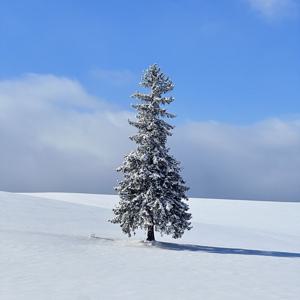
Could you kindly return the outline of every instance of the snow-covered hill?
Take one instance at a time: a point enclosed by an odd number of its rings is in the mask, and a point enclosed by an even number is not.
[[[300,203],[289,203],[204,199],[191,199],[190,205],[193,216],[193,229],[185,235],[183,239],[177,241],[157,236],[162,241],[153,245],[142,244],[143,233],[139,233],[133,238],[129,239],[122,235],[118,226],[106,221],[112,217],[111,209],[117,202],[117,196],[78,194],[52,193],[19,194],[0,192],[0,299],[7,300],[36,299],[40,300],[137,299],[184,299],[227,300],[268,299],[293,300],[300,299]],[[99,238],[91,238],[90,234],[94,234]]]

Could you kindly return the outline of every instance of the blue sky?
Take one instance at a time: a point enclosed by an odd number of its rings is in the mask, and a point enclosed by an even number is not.
[[[134,133],[127,119],[133,117],[130,95],[137,90],[142,71],[153,63],[159,63],[161,67],[175,82],[175,101],[169,109],[176,114],[174,135],[168,140],[172,153],[182,164],[184,177],[190,187],[189,195],[196,197],[292,201],[300,200],[300,100],[300,5],[298,0],[188,0],[72,1],[2,0],[0,4],[0,167],[0,190],[24,192],[46,191],[112,193],[117,181],[116,167],[121,163],[124,155],[137,146],[127,138]]]
[[[0,5],[0,50],[1,60],[0,75],[1,79],[14,78],[26,73],[51,74],[79,80],[89,92],[125,108],[130,105],[129,95],[136,90],[141,71],[150,64],[157,61],[176,83],[174,94],[177,100],[171,108],[178,114],[178,121],[193,120],[197,121],[214,120],[234,124],[247,124],[274,117],[293,118],[300,113],[300,28],[299,5],[293,0],[234,0],[204,1],[179,0],[151,1],[64,1],[4,1]]]

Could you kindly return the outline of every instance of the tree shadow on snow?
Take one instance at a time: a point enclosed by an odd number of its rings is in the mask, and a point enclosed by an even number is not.
[[[188,244],[182,244],[162,242],[155,242],[153,245],[158,248],[169,250],[180,251],[203,252],[221,254],[234,254],[243,255],[266,256],[275,257],[296,258],[300,258],[300,253],[284,252],[275,251],[255,250],[251,249],[233,248],[217,247],[211,246],[207,246]]]

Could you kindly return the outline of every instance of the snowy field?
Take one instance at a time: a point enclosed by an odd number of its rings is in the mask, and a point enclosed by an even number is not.
[[[300,203],[290,203],[202,199],[190,199],[190,205],[193,216],[193,229],[180,240],[172,240],[157,234],[156,238],[161,241],[151,245],[142,243],[143,233],[138,233],[134,238],[128,239],[121,232],[118,226],[106,221],[112,217],[111,209],[117,202],[117,196],[59,193],[19,194],[0,192],[0,300],[45,300],[156,299],[239,300],[300,299]],[[95,234],[97,238],[91,238],[90,234]]]

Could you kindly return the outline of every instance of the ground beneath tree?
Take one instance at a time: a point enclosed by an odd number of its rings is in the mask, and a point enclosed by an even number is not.
[[[156,297],[162,299],[208,299],[213,300],[300,299],[300,203],[290,203],[202,199],[192,199],[190,203],[194,228],[178,241],[156,236],[161,241],[146,245],[142,242],[143,234],[139,233],[132,240],[124,237],[117,226],[106,221],[112,217],[111,209],[117,201],[117,197],[101,195],[50,193],[27,195],[0,192],[0,299],[11,300],[31,299],[80,300],[97,299],[152,299]]]

